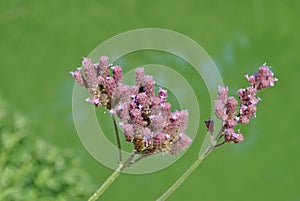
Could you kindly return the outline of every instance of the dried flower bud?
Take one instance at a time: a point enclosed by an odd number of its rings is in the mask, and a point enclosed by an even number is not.
[[[209,131],[212,135],[214,131],[214,121],[211,119],[207,119],[209,120],[205,121],[205,123],[208,133]]]

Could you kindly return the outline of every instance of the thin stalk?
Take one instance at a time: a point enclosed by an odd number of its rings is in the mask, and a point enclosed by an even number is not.
[[[142,160],[143,159],[153,155],[155,154],[143,154],[143,155],[139,157],[135,160],[130,163],[129,165],[132,165]]]
[[[178,180],[164,193],[161,197],[156,200],[158,201],[164,201],[187,179],[192,173],[202,162],[213,150],[216,146],[216,144],[215,143],[211,143],[207,148],[192,165],[188,168]],[[224,127],[222,127],[219,131],[215,139],[217,141],[219,140],[222,135],[223,131],[224,131]],[[220,146],[220,144],[217,145]]]
[[[225,139],[224,141],[215,145],[215,147],[217,147],[221,146],[226,143]]]
[[[218,142],[222,136],[225,128],[223,127],[225,126],[222,126],[217,135],[215,138],[215,141]]]
[[[132,153],[129,158],[126,160],[124,164],[121,162],[120,162],[118,167],[107,179],[96,191],[88,200],[89,201],[96,201],[105,191],[114,181],[120,174],[122,170],[126,168],[133,159],[136,153]]]
[[[116,122],[115,116],[113,114],[112,116],[113,122],[116,136],[118,149],[119,155],[119,160],[121,163],[123,159],[122,156],[122,152],[120,138]]]
[[[167,191],[159,198],[158,197],[157,201],[164,201],[180,186],[202,162],[205,158],[205,157],[209,155],[209,154],[214,148],[214,146],[210,145],[206,150],[184,173]]]
[[[186,179],[199,165],[203,160],[203,158],[198,158],[189,168],[173,185],[159,198],[158,197],[157,201],[164,201],[179,187]]]

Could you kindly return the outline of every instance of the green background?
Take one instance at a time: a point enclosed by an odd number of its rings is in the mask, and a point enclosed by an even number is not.
[[[55,0],[51,1],[29,0],[0,0],[0,93],[10,106],[24,114],[30,121],[30,129],[33,139],[43,139],[62,148],[71,148],[82,162],[80,167],[89,172],[96,184],[101,184],[112,171],[95,161],[81,144],[73,124],[71,104],[73,81],[68,72],[80,66],[82,56],[86,56],[100,43],[117,34],[137,28],[164,28],[179,32],[191,38],[201,45],[211,55],[219,70],[225,83],[233,90],[248,85],[242,75],[255,72],[257,67],[266,61],[280,80],[275,87],[259,94],[263,101],[258,104],[257,118],[253,119],[250,124],[242,128],[245,138],[243,143],[236,145],[227,145],[216,150],[203,163],[172,196],[170,200],[277,200],[300,201],[300,147],[300,135],[296,129],[299,116],[299,59],[300,1],[196,1],[147,1],[143,0],[103,1]],[[201,122],[198,136],[190,149],[180,160],[170,167],[162,171],[145,175],[121,175],[99,200],[153,200],[161,195],[189,166],[197,156],[205,130]],[[133,63],[148,63],[155,54],[158,63],[172,64],[172,56],[160,54],[150,51],[135,54],[127,60]],[[204,121],[209,115],[208,104],[203,106],[200,122]],[[200,101],[203,97],[206,92],[197,92]]]

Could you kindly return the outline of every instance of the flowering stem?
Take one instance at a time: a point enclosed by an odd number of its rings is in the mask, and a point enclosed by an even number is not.
[[[165,200],[178,188],[187,178],[199,165],[203,160],[205,158],[198,158],[190,167],[174,184],[159,198],[158,197],[157,201],[163,201]]]
[[[218,142],[222,136],[225,128],[223,127],[225,126],[222,126],[217,135],[215,138],[215,141]]]
[[[205,158],[205,157],[209,155],[214,148],[213,144],[207,147],[207,148],[199,157],[186,171],[169,189],[159,198],[158,197],[157,201],[164,201],[180,186],[191,174],[201,163]]]
[[[120,174],[122,170],[126,168],[133,159],[135,157],[136,153],[132,153],[129,158],[125,161],[125,163],[120,162],[118,167],[107,179],[97,190],[88,200],[89,201],[96,201],[99,197],[114,181]]]
[[[217,147],[221,146],[226,143],[225,139],[224,141],[215,145],[215,147]]]
[[[120,138],[116,122],[115,116],[113,114],[112,116],[113,122],[116,136],[118,148],[119,154],[119,160],[121,163],[123,159],[122,156],[122,152],[121,147]]]

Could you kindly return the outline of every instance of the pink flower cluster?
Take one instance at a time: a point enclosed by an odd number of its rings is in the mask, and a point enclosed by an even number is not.
[[[232,96],[228,97],[228,87],[219,87],[218,92],[218,98],[215,102],[214,108],[217,117],[222,120],[223,124],[224,134],[226,142],[232,142],[237,143],[244,140],[242,133],[236,133],[234,128],[238,123],[243,124],[249,124],[250,118],[255,117],[256,113],[256,105],[261,99],[255,95],[260,91],[271,86],[274,86],[274,83],[279,80],[273,76],[274,75],[270,68],[264,64],[259,68],[258,72],[250,76],[247,75],[245,76],[251,85],[245,89],[238,90],[238,94],[240,101],[239,109],[237,111],[238,101]]]
[[[108,61],[108,57],[102,56],[99,61],[99,63],[93,64],[91,59],[83,58],[82,67],[77,69],[75,72],[69,72],[77,82],[79,84],[84,87],[88,89],[93,96],[90,100],[90,98],[86,99],[87,102],[93,103],[96,107],[101,105],[109,109],[111,108],[111,102],[114,90],[121,85],[122,79],[122,68],[119,66],[112,66],[113,72],[113,76],[110,76],[110,70]]]
[[[188,146],[191,142],[191,139],[183,132],[186,128],[188,120],[188,112],[185,110],[171,112],[171,103],[166,102],[167,96],[167,91],[161,88],[158,90],[158,96],[155,96],[154,87],[155,89],[155,82],[152,76],[144,75],[144,68],[140,68],[136,70],[136,85],[131,88],[131,97],[129,101],[122,101],[112,112],[117,114],[120,118],[122,127],[127,141],[134,143],[137,153],[150,154],[161,152],[167,152],[171,154],[177,154]]]
[[[144,75],[144,69],[140,68],[136,70],[136,85],[132,86],[127,86],[122,83],[122,68],[119,66],[114,66],[111,68],[113,72],[110,77],[110,69],[107,57],[101,56],[99,63],[93,64],[91,60],[84,58],[82,64],[83,68],[78,68],[75,72],[71,72],[74,79],[82,86],[88,89],[93,97],[87,101],[93,103],[96,107],[101,105],[109,109],[113,115],[117,115],[120,119],[120,125],[124,133],[126,141],[133,143],[135,152],[141,154],[152,154],[160,152],[166,152],[172,154],[177,154],[188,147],[192,140],[184,133],[187,126],[188,118],[187,110],[171,112],[171,104],[166,101],[167,97],[167,90],[160,88],[156,97],[155,92],[155,82],[152,76]]]

